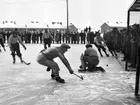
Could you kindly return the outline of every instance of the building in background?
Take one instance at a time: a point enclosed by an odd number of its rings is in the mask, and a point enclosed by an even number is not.
[[[28,23],[23,24],[19,24],[14,21],[4,21],[0,22],[0,31],[1,29],[4,30],[13,30],[14,28],[18,28],[17,29],[22,31],[25,30],[29,30],[33,31],[37,30],[50,29],[52,31],[59,31],[57,30],[62,31],[66,31],[67,30],[67,26],[63,24],[61,23],[63,22],[57,22],[45,23],[41,23],[37,21],[32,21]],[[69,27],[69,31],[72,32],[78,32],[78,28],[76,28],[74,24],[70,24]]]
[[[105,23],[104,22],[102,26],[101,24],[101,33],[103,33],[107,31],[111,31],[113,28],[117,28],[119,31],[125,28],[127,28],[127,24],[126,23],[118,22],[114,23],[106,22]]]
[[[72,32],[78,32],[78,29],[75,25],[71,24],[69,26],[69,31]]]

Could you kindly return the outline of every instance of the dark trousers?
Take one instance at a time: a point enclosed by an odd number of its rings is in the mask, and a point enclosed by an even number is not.
[[[11,44],[12,50],[11,56],[12,55],[14,58],[17,53],[18,58],[19,57],[23,56],[22,55],[20,51],[19,43],[15,43],[17,44]],[[16,54],[15,55],[15,53],[16,53]]]
[[[51,38],[47,38],[49,39],[44,39],[44,49],[48,48],[47,47],[48,44],[48,47],[51,47]]]
[[[109,56],[106,51],[106,48],[105,47],[101,45],[97,45],[95,42],[94,44],[97,48],[101,56],[103,56],[101,52],[102,49],[106,55],[107,56]]]

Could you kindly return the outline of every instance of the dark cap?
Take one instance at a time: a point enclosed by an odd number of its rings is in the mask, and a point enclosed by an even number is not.
[[[69,49],[72,48],[67,44],[63,43],[62,45],[61,43],[61,47]]]

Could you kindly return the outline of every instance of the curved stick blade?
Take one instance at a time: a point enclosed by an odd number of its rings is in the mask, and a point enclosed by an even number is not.
[[[81,74],[81,78],[83,81],[83,76]]]
[[[80,76],[74,73],[72,73],[81,79],[82,80],[83,80],[83,76],[81,74]]]

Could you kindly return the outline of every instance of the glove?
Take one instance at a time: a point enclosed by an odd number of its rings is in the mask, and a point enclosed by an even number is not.
[[[25,48],[27,47],[23,46],[25,50],[27,49]]]
[[[73,74],[75,72],[73,70],[69,70],[70,74]]]

